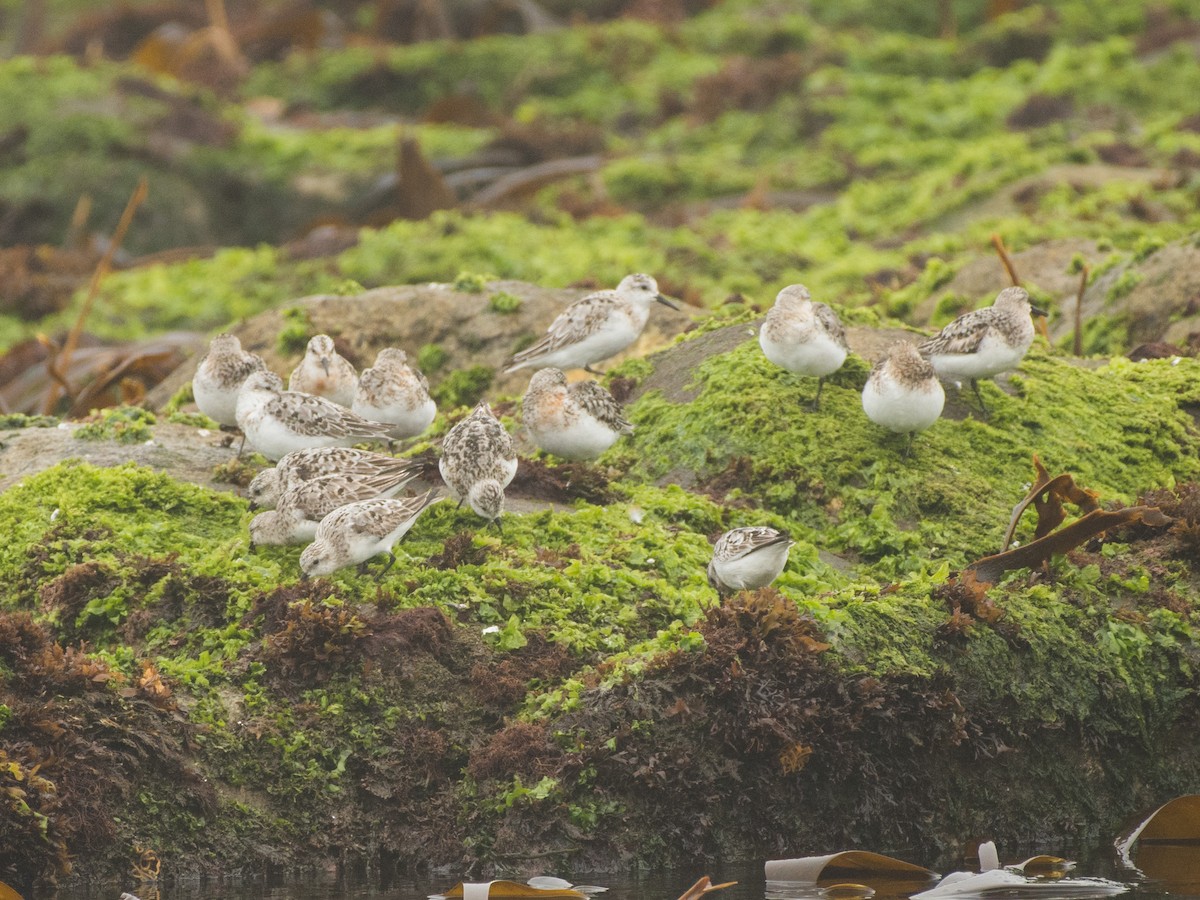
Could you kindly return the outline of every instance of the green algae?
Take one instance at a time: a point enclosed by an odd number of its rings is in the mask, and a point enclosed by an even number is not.
[[[834,552],[846,554],[880,578],[918,569],[922,559],[945,557],[954,567],[997,550],[1010,511],[1029,479],[1030,455],[1036,452],[1053,472],[1067,471],[1108,499],[1129,502],[1140,491],[1198,477],[1200,467],[1190,409],[1200,400],[1191,361],[1136,363],[1116,359],[1098,368],[1083,368],[1035,349],[1012,380],[1016,398],[985,388],[991,414],[988,419],[941,420],[917,439],[911,458],[904,458],[902,443],[889,438],[862,416],[859,394],[867,370],[854,360],[828,381],[819,414],[800,409],[809,389],[765,361],[753,340],[733,351],[704,361],[694,373],[695,400],[675,404],[652,392],[627,409],[636,427],[634,439],[611,452],[635,474],[646,479],[714,478],[740,458],[748,460],[751,474],[742,487],[760,503]],[[795,409],[786,428],[778,428],[778,410]]]
[[[122,406],[94,412],[87,420],[74,431],[74,437],[83,440],[115,440],[122,443],[141,443],[151,439],[152,433],[151,426],[157,423],[155,415],[147,410],[139,407]]]

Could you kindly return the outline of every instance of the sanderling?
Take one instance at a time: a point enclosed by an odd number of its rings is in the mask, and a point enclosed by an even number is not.
[[[643,273],[625,276],[615,290],[605,290],[590,294],[572,304],[555,319],[542,339],[509,359],[505,374],[530,366],[552,366],[564,369],[583,368],[598,375],[590,366],[621,351],[638,339],[648,320],[650,302],[657,301],[674,309],[680,308],[661,294],[654,278]]]
[[[916,347],[910,341],[901,341],[890,348],[888,355],[872,368],[862,393],[862,405],[867,417],[874,423],[897,433],[909,433],[911,442],[912,433],[925,430],[938,419],[944,406],[945,394],[932,364],[920,355]]]
[[[504,490],[516,474],[518,463],[514,441],[485,402],[480,402],[471,414],[453,427],[443,441],[439,470],[454,499],[461,505],[464,500],[470,503],[472,509],[483,518],[498,522],[503,508]]]
[[[238,393],[245,379],[254,372],[267,372],[267,366],[259,355],[242,350],[239,338],[231,334],[221,334],[213,339],[206,354],[201,360],[192,381],[193,396],[199,410],[222,426],[236,427],[236,409]]]
[[[409,366],[403,349],[386,348],[379,351],[373,366],[364,370],[359,378],[358,389],[352,407],[353,411],[371,420],[389,423],[395,426],[392,432],[393,437],[402,438],[418,435],[432,423],[436,413],[436,406],[429,393],[428,381],[420,371]]]
[[[297,484],[281,493],[276,508],[260,513],[250,522],[251,546],[302,543],[313,540],[319,522],[336,508],[357,501],[382,497],[393,497],[417,474],[407,470],[397,474],[370,473],[339,473],[326,475]]]
[[[561,369],[545,367],[534,374],[522,399],[522,419],[538,446],[547,452],[569,459],[593,459],[614,443],[621,434],[633,434],[633,425],[623,417],[622,407],[607,390],[594,381],[582,381],[569,385]]]
[[[768,526],[749,526],[732,529],[723,534],[715,544],[712,559],[707,570],[709,584],[723,596],[742,590],[752,590],[768,586],[781,573],[787,562],[789,550],[793,543],[788,533]]]
[[[344,407],[324,398],[300,392],[283,391],[265,373],[255,373],[246,379],[238,398],[236,421],[252,447],[274,461],[294,450],[316,447],[345,446],[364,440],[388,440],[391,425],[366,420]]]
[[[358,375],[352,364],[336,352],[332,338],[320,333],[309,340],[304,358],[291,373],[288,384],[288,390],[320,396],[346,407],[353,405],[358,381]]]
[[[422,511],[442,498],[431,491],[409,498],[378,498],[359,501],[341,507],[328,514],[318,525],[314,540],[300,555],[301,580],[329,574],[341,568],[358,563],[361,571],[365,571],[366,562],[375,555],[388,554],[389,561],[379,575],[386,573],[396,561],[391,547],[406,534]]]
[[[844,330],[835,312],[826,304],[812,301],[809,291],[803,285],[795,284],[780,290],[759,333],[759,342],[768,360],[795,374],[818,377],[818,388],[812,404],[817,409],[824,379],[842,366],[849,351]]]
[[[1035,333],[1031,315],[1046,316],[1045,311],[1032,306],[1027,291],[1019,287],[1009,287],[1000,292],[992,306],[965,313],[944,327],[939,334],[921,343],[917,351],[931,362],[939,377],[954,380],[968,379],[986,415],[987,409],[978,386],[978,379],[990,377],[1017,367],[1031,344]]]
[[[409,480],[423,474],[432,464],[424,460],[398,458],[385,454],[345,447],[323,447],[293,451],[282,457],[274,467],[265,469],[254,476],[247,489],[247,497],[251,502],[251,509],[269,509],[275,507],[282,492],[301,483],[330,474],[394,475],[399,478],[409,474]]]

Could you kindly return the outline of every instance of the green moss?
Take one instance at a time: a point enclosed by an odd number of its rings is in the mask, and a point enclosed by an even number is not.
[[[492,295],[489,299],[489,308],[493,311],[502,314],[511,314],[516,312],[520,309],[522,302],[520,298],[508,292],[501,291]]]
[[[445,365],[449,358],[447,351],[440,344],[425,344],[419,350],[417,356],[418,367],[424,373],[430,374],[438,371]]]
[[[1013,380],[1018,397],[985,391],[992,414],[988,420],[940,421],[919,437],[912,458],[862,415],[859,394],[867,367],[854,359],[827,383],[819,414],[792,414],[787,428],[778,427],[778,410],[798,409],[811,387],[783,376],[763,358],[753,339],[731,352],[705,361],[694,372],[695,401],[675,405],[652,392],[627,409],[638,430],[617,456],[643,478],[714,477],[741,458],[751,461],[742,488],[825,548],[851,557],[881,579],[919,570],[929,557],[948,559],[954,567],[997,550],[997,541],[1029,477],[1030,454],[1036,452],[1053,472],[1068,471],[1107,498],[1129,501],[1139,491],[1200,475],[1188,407],[1198,397],[1189,365],[1162,362],[1134,365],[1118,359],[1099,369],[1081,369],[1035,348]]]
[[[122,406],[92,413],[88,420],[74,431],[74,437],[83,440],[114,440],[124,443],[140,443],[152,439],[151,426],[157,423],[153,413],[140,407]]]
[[[312,335],[312,324],[307,309],[302,307],[290,307],[281,312],[284,322],[277,338],[277,348],[282,353],[293,355],[303,351]]]
[[[470,368],[453,371],[443,379],[432,389],[431,394],[439,408],[450,409],[462,406],[472,406],[481,399],[495,377],[494,369],[483,366],[475,366]]]
[[[495,280],[495,276],[461,271],[454,278],[452,283],[455,290],[464,293],[480,293],[485,289],[488,282]]]
[[[1128,295],[1144,278],[1142,274],[1127,268],[1110,287],[1107,293],[1108,302],[1114,302]]]
[[[18,413],[0,414],[0,428],[10,429],[36,427],[41,428],[56,427],[60,421],[57,417],[40,415],[29,415]]]

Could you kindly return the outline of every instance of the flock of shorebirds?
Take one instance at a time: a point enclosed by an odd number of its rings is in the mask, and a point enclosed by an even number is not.
[[[251,545],[308,543],[299,560],[302,578],[317,577],[386,554],[385,572],[396,561],[392,549],[429,505],[443,498],[433,489],[409,498],[397,495],[427,468],[419,461],[351,448],[354,443],[412,438],[427,429],[437,413],[426,379],[398,348],[381,349],[373,366],[358,374],[326,334],[313,337],[286,387],[258,355],[244,351],[236,337],[224,333],[213,340],[192,381],[198,409],[223,426],[241,429],[245,443],[277,464],[254,477],[247,491],[253,507],[264,509],[250,522]],[[678,309],[646,274],[626,276],[615,290],[596,291],[573,303],[556,318],[541,339],[509,360],[506,372],[538,366],[520,403],[523,424],[542,451],[567,459],[593,459],[634,429],[611,394],[595,381],[568,382],[563,370],[586,369],[626,348],[639,338],[655,301]],[[942,413],[945,396],[940,380],[969,381],[986,413],[977,382],[1017,367],[1032,342],[1034,308],[1025,289],[1010,286],[999,293],[993,305],[964,314],[923,343],[899,342],[873,368],[862,391],[862,407],[869,420],[891,431],[910,435],[928,428]],[[484,401],[444,436],[438,467],[450,497],[497,525],[504,507],[504,491],[518,471],[517,444]],[[804,285],[792,285],[781,290],[758,335],[766,359],[792,373],[819,379],[812,407],[817,408],[824,380],[842,366],[849,352],[844,329],[830,306],[813,301]],[[785,567],[792,542],[786,532],[762,525],[732,529],[717,539],[707,578],[720,595],[768,586]]]

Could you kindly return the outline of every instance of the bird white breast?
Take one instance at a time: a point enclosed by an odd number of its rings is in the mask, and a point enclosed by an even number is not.
[[[236,411],[238,391],[222,389],[213,382],[197,373],[192,384],[194,400],[200,411],[222,425],[231,426],[236,425]]]
[[[930,381],[929,385],[914,389],[904,387],[890,379],[872,379],[868,380],[862,394],[863,409],[869,419],[876,424],[898,433],[921,431],[933,424],[941,414],[945,398],[944,391],[939,383]]]
[[[827,335],[814,329],[809,338],[803,341],[777,341],[768,334],[768,330],[764,325],[759,334],[760,345],[769,361],[789,371],[803,376],[824,377],[838,370],[845,361],[847,351]]]
[[[720,581],[733,590],[752,590],[767,586],[781,573],[787,562],[790,546],[789,542],[781,542],[757,549],[737,559],[726,561],[713,560],[714,569]]]
[[[376,406],[365,401],[360,397],[356,398],[352,406],[352,411],[366,419],[396,425],[390,432],[392,437],[403,438],[417,435],[424,431],[432,422],[436,414],[436,404],[431,398],[413,408],[398,403],[381,406]]]
[[[1017,368],[1028,349],[1029,343],[1009,345],[996,332],[989,330],[973,353],[961,354],[933,354],[928,358],[940,377],[956,380],[986,378]]]
[[[598,328],[574,342],[548,354],[536,361],[539,365],[560,368],[566,370],[582,367],[608,358],[625,349],[638,339],[646,322],[646,316],[635,322],[634,310],[615,310]]]
[[[536,443],[544,450],[552,454],[569,459],[590,459],[600,455],[616,441],[618,433],[588,414],[581,412],[567,424],[556,423],[553,427],[541,428],[530,425],[530,430]]]

